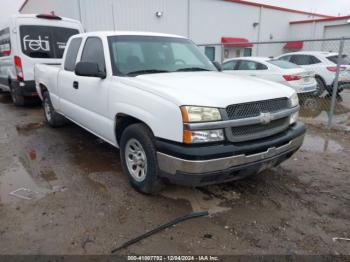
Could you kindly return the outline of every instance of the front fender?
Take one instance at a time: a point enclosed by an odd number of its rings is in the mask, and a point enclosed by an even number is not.
[[[141,106],[128,103],[117,102],[110,105],[111,109],[112,107],[113,116],[116,120],[116,116],[121,114],[130,116],[139,120],[146,124],[150,128],[153,133],[155,137],[178,142],[182,142],[183,137],[183,127],[181,113],[179,108],[174,105],[170,103],[166,106],[159,104],[154,103],[148,108]]]

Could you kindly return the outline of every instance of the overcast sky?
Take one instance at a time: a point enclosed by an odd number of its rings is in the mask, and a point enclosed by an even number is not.
[[[322,13],[337,16],[338,14],[343,15],[350,15],[350,0],[249,0],[247,1],[257,2],[275,5],[285,7],[313,12]],[[1,0],[0,19],[1,24],[10,14],[16,13],[20,6],[25,0]]]
[[[25,0],[1,0],[0,19],[0,23],[3,23],[7,19],[9,15],[14,14],[16,13],[21,5],[24,1]]]

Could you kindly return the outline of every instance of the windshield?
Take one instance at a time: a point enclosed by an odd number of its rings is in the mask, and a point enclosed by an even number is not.
[[[142,74],[189,71],[218,71],[209,60],[192,42],[186,39],[169,37],[143,36],[113,36],[109,38],[109,44],[114,75],[123,76],[136,76]]]
[[[20,28],[21,43],[22,47],[22,52],[26,55],[33,58],[42,58],[51,59],[62,58],[67,43],[69,38],[74,35],[80,32],[76,29],[44,26],[22,25]]]
[[[347,55],[343,55],[341,58],[340,63],[342,65],[350,65],[350,59]],[[335,56],[331,56],[327,57],[327,59],[336,64],[338,63],[338,55],[333,55]]]
[[[271,60],[267,61],[267,62],[276,66],[283,69],[288,69],[299,68],[301,67],[297,65],[289,62],[288,61],[280,60]]]

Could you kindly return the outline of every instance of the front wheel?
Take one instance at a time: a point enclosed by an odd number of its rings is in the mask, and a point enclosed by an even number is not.
[[[49,91],[48,93],[47,91],[43,93],[43,106],[45,119],[47,124],[52,127],[59,127],[63,126],[67,123],[67,119],[63,116],[55,111],[50,98]]]
[[[122,135],[120,142],[120,153],[123,171],[128,177],[130,184],[138,191],[142,193],[149,194],[156,193],[162,189],[163,183],[160,178],[155,146],[154,143],[154,137],[151,131],[143,124],[133,124],[126,128]]]

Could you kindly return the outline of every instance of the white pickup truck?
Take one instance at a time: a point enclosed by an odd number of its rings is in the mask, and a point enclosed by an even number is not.
[[[277,165],[292,156],[302,145],[306,129],[304,124],[297,121],[299,108],[298,97],[293,89],[277,83],[241,76],[232,76],[219,72],[219,66],[210,62],[190,40],[179,36],[153,33],[119,32],[98,32],[77,35],[70,38],[61,68],[48,65],[37,64],[35,68],[35,78],[38,94],[42,99],[46,119],[49,125],[55,127],[61,126],[69,119],[119,149],[123,171],[127,175],[132,186],[142,193],[155,193],[167,182],[195,186],[220,183],[239,179]]]

